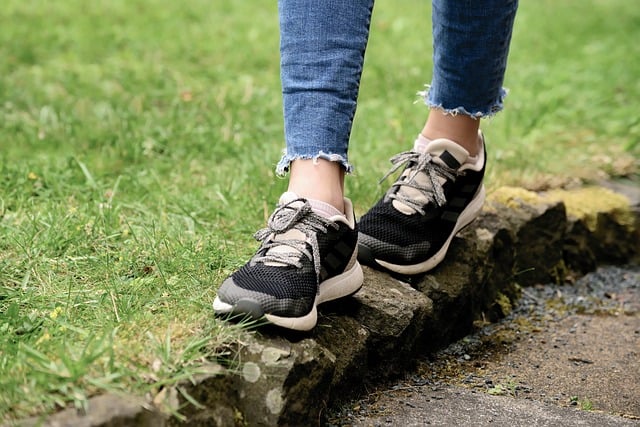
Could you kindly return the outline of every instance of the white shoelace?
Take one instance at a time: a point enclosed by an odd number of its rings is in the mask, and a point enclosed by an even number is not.
[[[317,278],[321,271],[319,247],[317,236],[319,232],[326,233],[329,227],[339,229],[338,224],[315,213],[308,201],[301,199],[296,199],[278,207],[270,217],[265,228],[259,230],[254,234],[254,238],[263,244],[257,254],[251,261],[251,266],[258,262],[279,264],[284,266],[289,265],[298,268],[302,268],[301,254],[309,258],[313,263]],[[307,241],[310,245],[313,252],[310,253],[306,246]],[[293,251],[282,248],[283,246],[290,247]]]
[[[464,173],[439,163],[434,162],[435,157],[428,153],[421,153],[414,151],[406,151],[393,156],[391,159],[393,166],[384,176],[381,180],[381,182],[401,167],[406,164],[410,165],[404,173],[396,180],[387,193],[385,197],[389,200],[396,200],[423,215],[425,214],[423,206],[430,201],[435,202],[438,206],[442,206],[446,203],[446,199],[442,185],[443,181],[450,180],[455,181],[457,176],[463,175]],[[426,197],[426,201],[418,200],[406,194],[402,187],[406,187],[416,189]],[[418,183],[416,179],[419,173],[423,173],[427,177],[426,184]]]

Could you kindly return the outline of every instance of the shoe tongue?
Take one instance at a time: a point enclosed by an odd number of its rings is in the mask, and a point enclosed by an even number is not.
[[[333,215],[341,215],[340,211],[330,205],[323,202],[311,199],[307,199],[313,211],[317,214],[324,217],[329,218]],[[295,192],[288,191],[281,195],[279,202],[280,207],[287,204],[293,208],[299,208],[305,204]],[[279,240],[295,240],[306,241],[307,237],[302,231],[295,229],[291,229],[283,233],[273,236],[273,241],[276,242]],[[270,248],[266,254],[275,253],[290,253],[294,256],[300,252],[288,245],[277,245]],[[283,266],[284,264],[273,262],[268,262],[267,265],[278,266]]]
[[[289,204],[290,208],[299,208],[303,206],[304,202],[295,192],[287,191],[280,196],[278,204],[282,206]],[[305,240],[306,236],[299,230],[291,229],[283,233],[273,236],[273,241],[284,240]],[[277,252],[282,253],[288,252],[291,253],[297,252],[292,247],[285,245],[277,245],[269,249],[266,254]],[[267,264],[271,265],[282,265],[279,263],[272,262]]]
[[[420,134],[414,144],[414,151],[422,154],[429,153],[432,157],[432,162],[441,165],[446,166],[452,169],[457,169],[469,159],[469,153],[465,149],[455,142],[445,138],[430,140]],[[426,193],[410,186],[400,186],[397,192],[405,198],[413,200],[420,204],[425,205],[430,201]],[[400,200],[396,199],[391,203],[398,211],[407,215],[411,215],[415,213],[415,209],[407,205]],[[431,187],[426,173],[422,171],[415,176],[414,181],[420,186]],[[414,171],[408,167],[403,173],[404,177],[410,175]],[[446,179],[442,178],[440,184],[444,184]]]
[[[286,191],[288,192],[285,192],[280,196],[278,204],[280,205],[284,205],[294,201],[295,200],[301,198],[295,193],[290,191]],[[295,204],[292,205],[298,207],[297,203],[299,203],[301,207],[304,203],[304,202],[300,200]]]
[[[436,163],[447,166],[453,169],[457,169],[469,159],[469,152],[457,143],[445,138],[440,138],[430,141],[424,145],[420,141],[416,141],[414,148],[418,152],[422,153],[426,152],[430,153],[433,158],[434,163]]]
[[[319,200],[311,199],[306,199],[314,213],[327,219],[340,215],[344,215],[342,212],[330,204]],[[295,192],[287,191],[280,196],[279,203],[281,206],[292,202],[300,198]],[[289,205],[297,209],[305,204],[301,199]]]

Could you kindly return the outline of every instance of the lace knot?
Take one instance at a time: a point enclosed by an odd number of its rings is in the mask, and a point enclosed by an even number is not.
[[[457,177],[464,173],[440,163],[434,162],[435,156],[428,152],[422,153],[414,151],[406,151],[391,157],[392,168],[383,177],[381,182],[387,178],[404,165],[405,169],[388,191],[385,197],[388,200],[396,200],[422,215],[425,214],[424,206],[430,202],[434,202],[438,206],[446,205],[446,198],[443,188],[443,182],[448,180],[455,181]],[[405,193],[404,188],[417,190],[424,196],[425,200],[417,200]],[[426,178],[424,183],[418,182],[417,177],[422,173]]]
[[[252,264],[259,262],[270,262],[298,268],[302,268],[301,255],[309,258],[313,265],[316,276],[319,280],[321,267],[320,262],[320,253],[317,232],[327,233],[328,227],[339,228],[338,224],[316,214],[306,199],[296,199],[278,207],[270,217],[265,228],[259,230],[253,235],[262,244],[256,255],[251,261]],[[286,235],[293,230],[298,231],[298,234]],[[307,248],[307,244],[311,246],[311,253]]]

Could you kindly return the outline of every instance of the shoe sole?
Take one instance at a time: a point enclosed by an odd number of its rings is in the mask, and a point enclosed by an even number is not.
[[[372,264],[386,270],[396,273],[409,276],[424,273],[436,267],[445,257],[453,237],[461,230],[472,222],[479,215],[485,200],[486,194],[484,186],[482,184],[476,195],[465,209],[461,213],[457,220],[453,230],[441,248],[431,257],[426,260],[416,264],[408,265],[394,264],[375,258],[368,247],[360,244],[358,248],[359,252],[362,256],[361,260],[367,264]]]
[[[300,317],[286,317],[269,314],[264,314],[264,318],[270,323],[285,328],[298,331],[307,331],[313,329],[317,323],[317,306],[323,303],[352,295],[356,293],[362,286],[363,280],[363,272],[360,264],[356,261],[350,269],[339,275],[331,278],[321,283],[319,288],[319,292],[309,313]],[[261,307],[255,303],[244,300],[238,301],[244,305],[240,311],[237,303],[235,307],[223,302],[216,296],[213,303],[213,309],[218,314],[243,313],[255,318],[260,316],[255,315],[256,312],[261,312]]]

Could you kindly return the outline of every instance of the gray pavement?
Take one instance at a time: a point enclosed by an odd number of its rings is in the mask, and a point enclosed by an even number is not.
[[[412,393],[390,396],[385,399],[385,404],[396,408],[391,415],[379,415],[354,422],[353,426],[471,426],[508,426],[512,427],[553,426],[631,427],[640,425],[640,421],[594,412],[571,408],[561,407],[532,400],[519,400],[504,396],[493,396],[456,386],[448,386],[439,390],[426,393]]]
[[[519,305],[504,321],[486,326],[476,333],[453,344],[430,359],[422,361],[416,370],[395,383],[376,389],[359,401],[350,403],[328,418],[328,425],[381,426],[640,426],[640,266],[602,268],[573,283],[562,286],[550,285],[525,289]]]

